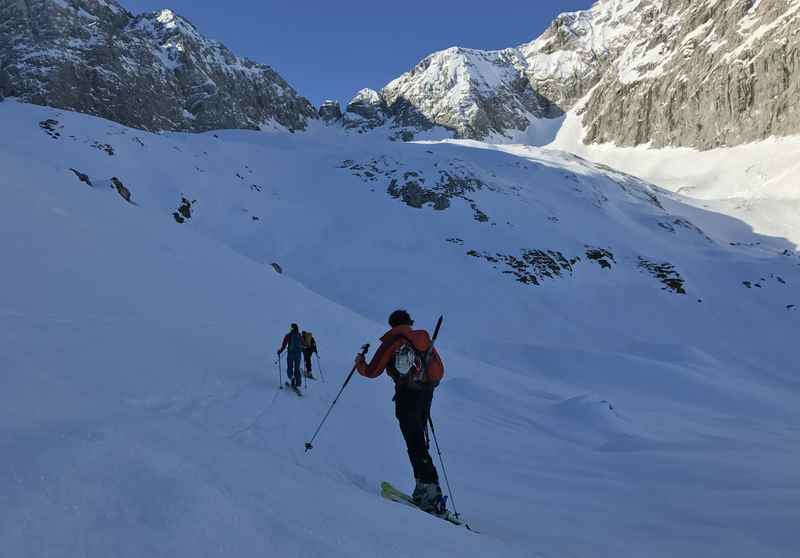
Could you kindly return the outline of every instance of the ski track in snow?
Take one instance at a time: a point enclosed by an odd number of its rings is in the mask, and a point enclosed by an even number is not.
[[[796,529],[800,499],[800,391],[791,341],[797,332],[800,270],[793,243],[756,234],[742,221],[682,203],[645,183],[559,151],[449,141],[407,144],[344,136],[322,128],[299,134],[230,131],[195,135],[146,133],[83,115],[8,102],[0,103],[4,140],[0,145],[0,261],[0,545],[4,555],[33,557],[320,556],[791,556],[800,544]],[[386,313],[407,305],[423,328],[445,313],[441,348],[448,372],[432,408],[459,511],[483,534],[476,535],[379,498],[380,480],[409,488],[411,475],[393,413],[390,381],[353,378],[309,454],[302,449],[341,385],[359,345],[383,334]],[[311,329],[318,341],[328,381],[311,383],[303,400],[279,386],[274,353],[290,321]],[[413,208],[386,193],[390,178],[416,171],[430,186],[442,172],[479,178],[486,186],[449,200],[449,209]],[[515,280],[502,265],[466,253],[521,255],[526,248],[582,257],[572,271],[532,286]],[[639,255],[674,264],[686,281],[687,295],[671,293],[637,264]],[[586,244],[614,252],[610,271],[586,258]],[[182,196],[195,201],[188,222],[174,222]],[[132,193],[132,206],[111,187],[116,176]],[[673,225],[684,218],[702,230]],[[50,118],[57,133],[39,127]],[[70,168],[88,176],[90,188]]]

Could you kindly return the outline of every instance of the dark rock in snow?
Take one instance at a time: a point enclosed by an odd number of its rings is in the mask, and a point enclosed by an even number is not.
[[[91,146],[97,149],[103,151],[110,156],[113,156],[115,153],[113,147],[109,144],[102,144],[96,141]]]
[[[488,261],[493,264],[504,264],[508,268],[502,273],[514,275],[518,281],[524,284],[539,285],[546,278],[553,279],[562,277],[565,272],[571,275],[580,258],[575,257],[567,259],[561,252],[552,250],[540,250],[524,249],[520,256],[498,253],[494,254],[469,250],[467,255]]]
[[[320,118],[326,123],[338,122],[342,119],[343,115],[338,101],[330,100],[325,100],[321,105],[318,112]]]
[[[661,290],[669,290],[678,294],[687,294],[684,285],[685,281],[675,269],[672,264],[665,262],[662,263],[654,262],[639,256],[639,267],[645,270],[658,279],[664,286]]]
[[[112,177],[111,180],[112,184],[118,193],[123,199],[129,203],[133,203],[131,197],[132,199],[131,191],[116,177]]]
[[[94,186],[93,185],[88,175],[84,174],[73,168],[68,169],[73,172],[78,178],[80,181],[90,186]]]
[[[381,126],[386,123],[389,117],[388,108],[384,99],[379,93],[371,89],[361,89],[348,104],[346,113],[344,116],[344,123],[345,127],[359,129],[360,131]]]
[[[58,131],[64,127],[60,126],[58,121],[53,119],[47,119],[40,122],[38,126],[46,132],[51,138],[55,139],[59,139],[62,134]]]
[[[587,249],[585,253],[588,259],[592,261],[596,261],[603,269],[611,269],[611,262],[616,263],[613,254],[608,250],[600,248],[587,247]]]
[[[181,202],[176,212],[173,212],[173,216],[178,223],[183,223],[187,220],[192,219],[192,208],[196,201],[197,200],[189,200],[185,197],[182,196]]]

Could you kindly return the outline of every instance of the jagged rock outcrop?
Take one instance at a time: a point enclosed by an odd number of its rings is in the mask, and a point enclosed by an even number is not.
[[[271,68],[237,57],[221,44],[203,37],[191,23],[168,10],[137,16],[130,15],[116,0],[0,0],[0,94],[28,102],[89,113],[142,129],[199,131],[228,128],[257,128],[275,124],[294,130],[303,130],[309,118],[316,118],[316,110],[306,99],[300,96]]]
[[[359,91],[348,103],[344,117],[344,125],[348,128],[355,128],[362,131],[368,129],[383,126],[390,117],[387,105],[381,94],[374,90],[366,88]]]
[[[338,122],[342,119],[343,115],[338,101],[332,100],[324,100],[318,111],[319,117],[326,123]]]

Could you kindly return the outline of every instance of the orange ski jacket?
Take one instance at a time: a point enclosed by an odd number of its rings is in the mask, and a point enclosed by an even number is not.
[[[396,352],[404,342],[409,342],[419,354],[426,352],[431,344],[430,334],[424,330],[413,330],[409,325],[401,325],[393,328],[384,334],[381,338],[381,345],[374,354],[369,364],[362,360],[357,363],[357,369],[360,374],[368,378],[375,378],[379,376],[386,370],[396,383],[399,379],[393,364],[393,358]],[[435,347],[434,347],[429,360],[427,370],[427,383],[437,384],[444,377],[444,368],[443,363]]]

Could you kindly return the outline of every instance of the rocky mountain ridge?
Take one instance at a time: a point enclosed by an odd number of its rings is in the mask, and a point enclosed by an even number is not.
[[[407,140],[422,132],[438,128],[457,138],[510,140],[514,131],[523,132],[537,121],[552,120],[564,115],[559,106],[535,90],[527,76],[528,63],[517,49],[486,51],[453,47],[426,57],[411,70],[386,85],[381,91],[362,89],[349,102],[339,122],[346,128],[363,132],[388,125],[392,138]]]
[[[649,144],[654,147],[681,146],[703,149],[741,144],[770,137],[800,133],[800,113],[792,102],[800,90],[800,0],[598,0],[590,10],[561,14],[538,39],[518,47],[497,51],[451,48],[433,54],[374,94],[385,116],[379,126],[391,119],[395,127],[421,131],[437,125],[451,131],[455,137],[503,142],[513,139],[534,123],[555,118],[576,107],[582,114],[586,143],[612,143],[622,146]]]
[[[236,56],[220,43],[204,38],[191,23],[168,10],[133,17],[115,0],[0,0],[0,96],[97,115],[146,130],[202,131],[225,128],[257,129],[276,125],[293,131],[304,129],[311,118],[361,133],[379,128],[388,130],[390,139],[409,140],[426,133],[503,143],[547,144],[554,138],[562,115],[571,109],[581,114],[585,143],[715,148],[800,132],[800,112],[791,101],[800,93],[800,0],[599,0],[588,10],[561,14],[539,38],[518,47],[489,51],[453,47],[430,55],[380,90],[362,89],[342,111],[337,102],[326,102],[318,111],[270,68]]]
[[[225,128],[257,129],[276,125],[293,131],[305,129],[307,120],[317,116],[314,107],[282,79],[273,69],[236,56],[220,43],[206,38],[187,20],[168,10],[135,16],[126,11],[116,0],[0,0],[0,96],[15,97],[23,101],[73,110],[108,118],[127,125],[148,130],[202,131]]]

